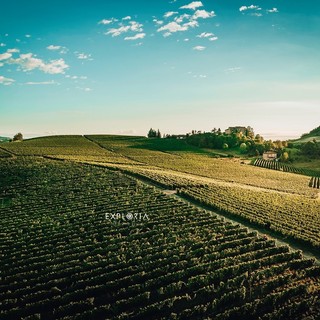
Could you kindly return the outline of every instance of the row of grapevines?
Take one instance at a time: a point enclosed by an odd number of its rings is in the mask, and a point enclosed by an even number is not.
[[[318,173],[317,173],[312,170],[307,169],[297,168],[295,166],[288,164],[281,163],[277,161],[260,159],[256,159],[253,164],[254,166],[281,171],[311,176],[318,175]]]
[[[291,252],[287,246],[277,247],[274,241],[266,239],[237,225],[224,221],[213,214],[186,204],[122,174],[98,167],[39,159],[19,158],[14,161],[0,160],[0,170],[3,174],[0,186],[0,195],[10,194],[12,202],[0,211],[1,280],[0,285],[1,319],[184,319],[230,319],[246,317],[268,319],[281,319],[293,309],[298,319],[309,319],[319,313],[320,268],[314,265],[313,260],[303,258],[300,252]],[[106,218],[106,212],[116,217],[118,212],[125,216],[120,219]],[[20,177],[11,178],[10,167],[20,173]],[[138,214],[146,218],[128,218],[129,213]],[[26,177],[21,176],[26,169]]]

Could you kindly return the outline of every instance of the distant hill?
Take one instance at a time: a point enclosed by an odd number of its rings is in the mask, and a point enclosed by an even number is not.
[[[303,138],[307,136],[319,136],[320,138],[320,126],[312,130],[308,133],[307,134],[303,134],[301,138]]]
[[[300,139],[292,140],[293,143],[298,144],[305,143],[309,141],[311,141],[315,139],[316,141],[320,142],[320,126],[312,130],[308,133],[303,134]]]
[[[0,143],[3,142],[7,142],[11,140],[11,138],[5,137],[1,137],[0,135]]]

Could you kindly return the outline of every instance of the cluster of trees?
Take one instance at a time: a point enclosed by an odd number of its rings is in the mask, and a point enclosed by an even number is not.
[[[23,141],[23,137],[22,133],[18,133],[13,137],[13,141]]]
[[[223,133],[219,130],[213,130],[210,132],[200,133],[202,132],[197,132],[193,134],[187,136],[187,142],[193,145],[203,148],[224,149],[235,148],[239,147],[241,153],[246,154],[253,156],[257,155],[262,155],[266,151],[275,150],[278,154],[279,158],[284,152],[284,148],[288,146],[286,141],[282,141],[278,140],[274,142],[270,140],[264,140],[264,138],[258,134],[255,136],[251,134],[246,135],[241,132],[234,132],[230,134]]]
[[[155,130],[152,128],[151,127],[147,135],[149,139],[150,138],[161,138],[161,134],[158,128],[158,130]]]
[[[301,146],[301,154],[306,155],[304,156],[315,157],[320,157],[320,143],[318,143],[315,139],[313,140],[308,142],[302,145]]]

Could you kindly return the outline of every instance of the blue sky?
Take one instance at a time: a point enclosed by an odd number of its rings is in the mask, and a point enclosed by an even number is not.
[[[286,137],[297,136],[320,125],[320,4],[313,0],[268,0],[262,1],[214,0],[192,1],[188,0],[128,1],[12,0],[2,3],[0,25],[0,135],[12,135],[19,131],[27,135],[105,133],[128,134],[146,134],[150,127],[159,128],[164,133],[185,133],[193,129],[210,131],[214,126],[224,128],[235,125],[249,125],[267,137]]]

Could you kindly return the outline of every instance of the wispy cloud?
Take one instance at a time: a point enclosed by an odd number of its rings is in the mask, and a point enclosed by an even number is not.
[[[164,18],[168,18],[174,15],[178,14],[178,12],[172,11],[168,11],[170,12],[166,12],[164,15]]]
[[[10,85],[14,82],[16,81],[14,80],[9,78],[3,77],[5,76],[0,76],[0,84],[5,85]]]
[[[11,49],[8,49],[7,52],[10,53],[18,53],[21,51],[19,49],[15,48]]]
[[[110,19],[104,19],[98,22],[98,24],[107,25],[114,23],[112,22],[116,22],[119,20],[112,18]]]
[[[28,82],[24,84],[26,85],[56,85],[60,84],[58,83],[53,80],[49,81],[39,82]]]
[[[214,41],[218,40],[218,37],[216,36],[212,33],[202,32],[204,33],[202,33],[196,36],[199,38],[204,38],[209,40],[210,41]]]
[[[91,56],[92,56],[91,54],[87,54],[83,53],[75,52],[76,55],[79,60],[88,60],[92,61],[93,60]]]
[[[112,37],[116,37],[128,32],[143,32],[143,24],[141,24],[135,21],[129,21],[129,24],[126,25],[122,23],[119,24],[118,28],[112,28],[108,30],[105,34],[107,35],[111,35]]]
[[[269,13],[278,13],[279,12],[277,8],[273,8],[266,11]]]
[[[147,35],[144,33],[139,33],[131,37],[125,37],[124,40],[135,40],[142,39]]]
[[[50,45],[46,48],[49,50],[55,51],[58,50],[59,50],[63,47],[60,46]]]
[[[231,67],[224,70],[226,73],[233,73],[238,72],[243,68],[239,67]]]
[[[8,52],[4,52],[6,53],[0,54],[0,61],[6,60],[12,57],[12,54]]]
[[[214,36],[214,35],[215,34],[211,33],[204,32],[196,36],[199,38],[206,38]]]
[[[5,47],[6,45],[7,44],[1,43],[0,42],[0,47]]]
[[[62,54],[66,54],[69,50],[65,47],[56,45],[49,45],[47,48],[48,50],[53,51],[58,51]]]
[[[200,1],[194,1],[190,3],[191,4],[185,5],[180,7],[180,9],[187,9],[196,10],[198,8],[203,6],[202,2]]]
[[[200,46],[197,46],[193,47],[193,50],[199,51],[203,51],[207,48],[203,46],[198,45]]]
[[[131,16],[125,16],[127,17],[123,17],[122,20],[131,20],[132,19]]]

